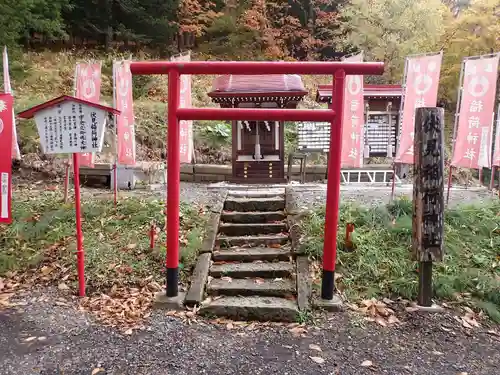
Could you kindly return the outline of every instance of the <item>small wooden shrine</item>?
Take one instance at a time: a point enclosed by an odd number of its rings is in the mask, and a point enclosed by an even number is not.
[[[285,182],[284,123],[275,121],[232,121],[232,178],[233,182],[258,183],[278,183]],[[296,108],[299,102],[307,93],[300,76],[279,74],[280,75],[251,75],[247,76],[235,75],[225,75],[217,77],[214,81],[212,91],[208,93],[212,100],[224,108]]]
[[[369,146],[369,157],[378,157],[395,156],[398,133],[399,113],[403,91],[401,85],[384,85],[364,84],[364,91],[365,121],[365,146]],[[332,85],[319,85],[316,97],[316,102],[332,104]]]

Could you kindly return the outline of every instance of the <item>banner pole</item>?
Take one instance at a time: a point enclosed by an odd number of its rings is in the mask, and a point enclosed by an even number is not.
[[[114,205],[116,210],[117,205],[118,193],[118,186],[117,182],[118,174],[117,170],[118,150],[118,145],[117,122],[117,115],[113,115],[114,127],[114,154],[113,177]],[[113,78],[113,107],[116,108],[117,106],[117,101],[116,97],[117,93],[116,86],[116,69],[115,62],[113,62],[113,68],[112,72]]]
[[[449,173],[446,202],[446,205],[448,205],[452,183],[452,177],[453,167],[452,163],[456,147],[456,137],[461,104],[462,93],[463,89],[463,80],[464,76],[465,60],[462,60],[461,66],[461,70],[459,80],[459,87],[457,97],[456,111],[455,113],[453,133],[452,144],[452,153],[450,162],[449,167]]]
[[[72,157],[73,156],[68,156],[66,160],[65,169],[64,193],[64,203],[67,204],[68,202],[69,189],[70,169],[70,161]],[[73,92],[73,96],[76,96],[77,79],[79,68],[79,63],[77,63],[75,68],[74,79]]]
[[[407,83],[406,83],[408,71],[409,59],[409,55],[405,59],[403,79],[401,99],[399,111],[399,115],[397,127],[397,135],[395,144],[396,150],[396,156],[393,160],[392,166],[393,168],[392,182],[391,191],[391,198],[390,196],[391,203],[394,199],[395,191],[396,160],[400,145],[401,136],[403,124],[402,125],[403,119],[403,113],[404,109],[405,95]],[[390,132],[392,131],[389,129]],[[390,112],[389,115],[390,118]],[[389,137],[390,139],[390,133]]]
[[[494,165],[492,165],[490,179],[489,190],[493,191],[494,185],[495,176],[496,170],[496,166]]]
[[[78,154],[74,152],[73,157],[74,178],[75,192],[75,203],[76,225],[77,253],[77,266],[78,276],[79,296],[84,298],[85,294],[85,269],[84,260],[83,237],[81,219],[81,199],[80,192],[79,169],[79,165]]]
[[[393,171],[392,180],[391,197],[391,202],[394,201],[395,195],[395,182],[396,168],[396,164],[397,163],[393,162]]]

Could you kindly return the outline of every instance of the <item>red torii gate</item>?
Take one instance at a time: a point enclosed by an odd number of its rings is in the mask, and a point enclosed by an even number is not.
[[[321,298],[327,300],[333,299],[334,289],[334,275],[336,262],[338,214],[340,195],[341,151],[343,102],[346,75],[382,75],[384,68],[384,63],[314,62],[220,62],[211,61],[179,62],[155,61],[151,62],[131,62],[131,74],[139,75],[168,74],[168,116],[167,139],[168,150],[167,163],[167,226],[166,293],[167,297],[176,297],[178,293],[179,235],[180,179],[180,157],[179,120],[198,120],[303,121],[331,122],[326,205]],[[319,110],[257,108],[180,108],[180,74],[197,75],[211,75],[234,74],[245,75],[278,74],[328,75],[334,76],[333,95],[334,101],[331,109]]]

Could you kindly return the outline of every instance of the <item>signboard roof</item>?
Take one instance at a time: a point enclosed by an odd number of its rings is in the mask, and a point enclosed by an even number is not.
[[[72,96],[66,95],[58,97],[41,104],[40,104],[22,112],[18,113],[18,117],[22,118],[27,119],[33,118],[36,113],[45,109],[53,107],[64,102],[75,102],[80,104],[84,104],[116,115],[119,115],[121,112],[111,107],[106,106],[81,99]]]

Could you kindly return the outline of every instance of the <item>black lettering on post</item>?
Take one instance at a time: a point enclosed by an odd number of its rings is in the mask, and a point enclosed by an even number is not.
[[[423,306],[430,306],[432,302],[432,261],[443,261],[444,216],[444,108],[417,108],[415,118],[414,157],[413,212],[413,259],[420,262],[419,271],[419,304]]]

